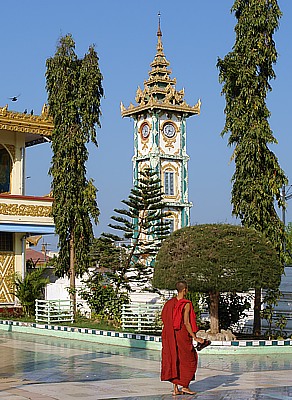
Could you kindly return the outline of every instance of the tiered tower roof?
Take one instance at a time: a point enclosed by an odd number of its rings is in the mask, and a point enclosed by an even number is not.
[[[150,65],[151,69],[148,74],[149,78],[144,83],[144,90],[138,87],[135,99],[137,105],[130,104],[127,109],[121,102],[121,113],[123,117],[129,117],[143,112],[149,110],[154,110],[154,109],[185,113],[189,116],[191,115],[200,114],[200,99],[195,106],[189,106],[184,99],[184,89],[177,91],[175,86],[176,84],[176,79],[170,77],[172,71],[168,68],[170,64],[166,58],[163,49],[162,38],[162,34],[160,26],[160,17],[159,19],[157,37],[157,51],[153,61]]]

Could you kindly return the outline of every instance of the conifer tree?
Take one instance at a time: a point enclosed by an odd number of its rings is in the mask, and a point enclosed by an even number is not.
[[[59,255],[56,273],[60,276],[68,275],[70,279],[70,293],[76,310],[75,275],[80,276],[84,273],[89,265],[88,253],[93,236],[91,218],[97,224],[99,211],[96,201],[96,190],[91,179],[87,179],[85,165],[88,158],[88,151],[86,145],[90,140],[97,145],[96,136],[96,125],[100,126],[100,100],[103,94],[102,81],[97,54],[92,45],[83,59],[78,59],[75,50],[75,43],[73,37],[69,34],[60,38],[55,55],[47,60],[46,83],[48,98],[49,114],[53,117],[54,128],[52,136],[52,146],[53,156],[50,170],[54,200],[52,211],[56,229],[59,239]]]
[[[103,234],[103,236],[121,244],[127,251],[123,253],[122,259],[117,272],[119,276],[123,278],[125,285],[130,289],[129,283],[134,281],[136,285],[143,287],[148,286],[153,272],[153,261],[160,247],[163,240],[169,233],[169,224],[165,219],[168,215],[168,211],[164,211],[165,207],[160,179],[157,174],[149,168],[147,168],[139,172],[139,177],[127,200],[121,200],[127,207],[127,209],[115,209],[116,215],[111,217],[114,222],[109,224],[112,229],[123,231],[123,237],[110,234]]]
[[[234,147],[235,172],[232,179],[233,183],[232,194],[233,214],[241,219],[243,226],[252,227],[266,235],[276,248],[280,257],[284,240],[284,227],[275,209],[274,203],[275,199],[279,207],[283,207],[280,190],[286,182],[286,178],[273,152],[269,149],[269,145],[277,143],[269,124],[270,112],[266,105],[266,97],[271,88],[269,81],[275,78],[273,67],[277,60],[277,53],[272,34],[277,30],[281,13],[276,0],[236,0],[231,10],[235,15],[237,22],[235,29],[236,38],[233,50],[217,63],[219,70],[219,79],[223,86],[222,92],[226,100],[225,114],[226,120],[222,135],[229,133],[228,144]],[[254,332],[258,334],[260,330],[260,302],[261,292],[260,288],[256,287],[255,299]]]

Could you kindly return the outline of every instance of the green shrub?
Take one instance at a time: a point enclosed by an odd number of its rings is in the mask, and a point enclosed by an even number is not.
[[[120,323],[123,304],[127,304],[129,301],[128,295],[126,292],[118,291],[113,285],[109,283],[101,273],[97,273],[89,277],[85,282],[85,287],[79,291],[80,296],[85,300],[86,300],[89,306],[98,319],[103,320],[111,320]]]
[[[20,276],[16,275],[14,280],[15,288],[15,295],[18,299],[23,308],[24,314],[27,316],[31,316],[35,315],[35,301],[43,297],[43,290],[49,282],[48,278],[42,277],[43,271],[42,269],[36,269],[31,272],[27,273],[23,280]]]

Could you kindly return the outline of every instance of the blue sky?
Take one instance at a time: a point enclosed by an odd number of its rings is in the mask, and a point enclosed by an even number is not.
[[[96,236],[106,230],[114,208],[121,208],[121,199],[126,199],[132,186],[133,121],[120,115],[120,100],[127,106],[134,101],[137,85],[143,86],[156,51],[157,13],[161,12],[161,25],[165,55],[170,62],[173,77],[177,78],[177,89],[185,88],[185,98],[190,105],[194,105],[200,97],[202,102],[201,115],[189,118],[187,128],[187,150],[190,157],[189,168],[189,198],[193,203],[191,214],[191,223],[236,222],[231,216],[230,193],[234,163],[229,161],[233,150],[227,147],[227,137],[221,138],[220,133],[223,128],[225,99],[220,95],[221,86],[218,82],[217,57],[223,58],[232,48],[235,39],[234,28],[236,21],[230,10],[234,0],[177,1],[161,0],[83,0],[51,0],[47,2],[31,0],[27,2],[13,0],[1,3],[1,15],[0,34],[1,40],[0,107],[8,103],[10,110],[21,111],[33,109],[35,114],[39,114],[47,98],[45,87],[46,58],[53,56],[60,36],[71,32],[76,42],[76,52],[81,58],[93,42],[100,59],[100,66],[104,79],[105,97],[102,101],[102,127],[97,132],[99,147],[89,146],[88,176],[93,178],[98,189],[98,201],[101,213],[99,225],[95,229]],[[292,132],[291,128],[292,58],[292,0],[278,0],[283,15],[279,28],[274,37],[279,55],[275,70],[278,78],[271,82],[273,90],[267,98],[268,106],[272,114],[270,124],[279,143],[271,147],[292,184]],[[48,174],[51,158],[51,150],[47,143],[27,149],[27,195],[44,195],[50,191],[50,178]],[[292,203],[288,204],[286,221],[292,220]],[[12,103],[7,98],[21,94],[17,102]]]

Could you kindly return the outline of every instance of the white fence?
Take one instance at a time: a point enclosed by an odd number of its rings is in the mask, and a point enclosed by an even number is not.
[[[45,322],[49,323],[69,322],[73,323],[74,317],[73,306],[73,302],[70,300],[61,300],[36,300],[35,311],[36,318],[36,322]]]
[[[285,327],[283,328],[283,332],[287,335],[291,335],[292,333],[292,293],[290,292],[283,291],[280,293],[282,293],[278,304],[275,308],[274,310],[273,323],[274,321],[273,327],[274,329],[279,331],[279,328],[276,328],[275,322],[276,322],[278,318],[282,316],[286,318],[287,323]],[[264,320],[263,325],[263,327],[267,325],[265,321]]]
[[[154,332],[158,333],[161,332],[161,319],[160,317],[162,308],[162,304],[129,303],[131,304],[124,304],[122,311],[122,326],[123,330],[134,330],[141,333],[146,332]]]

